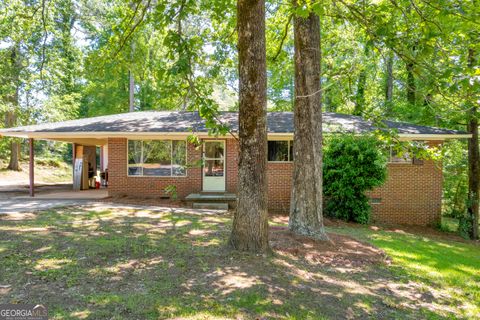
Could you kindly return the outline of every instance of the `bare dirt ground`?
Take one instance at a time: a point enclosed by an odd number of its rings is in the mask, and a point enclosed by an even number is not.
[[[290,255],[293,257],[301,257],[311,263],[317,263],[334,267],[353,268],[382,263],[389,263],[388,258],[382,250],[347,236],[330,233],[328,234],[330,242],[318,241],[292,234],[286,227],[271,226],[270,243],[273,250],[280,253]]]
[[[58,166],[54,166],[45,164],[35,164],[35,181],[39,184],[57,184],[72,183],[72,169],[70,165],[63,163],[59,163]],[[20,162],[21,171],[16,171],[6,170],[7,163],[0,160],[0,187],[17,186],[28,186],[29,182],[29,165],[27,161]]]

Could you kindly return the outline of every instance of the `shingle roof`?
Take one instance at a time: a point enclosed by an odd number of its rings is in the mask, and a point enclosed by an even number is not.
[[[205,121],[195,112],[167,111],[144,111],[119,114],[59,122],[19,127],[0,130],[0,134],[17,133],[93,133],[98,132],[107,133],[111,132],[140,133],[144,132],[153,133],[206,132]],[[325,112],[323,116],[323,130],[327,133],[345,132],[356,133],[364,133],[369,132],[378,128],[370,121],[365,120],[360,117],[344,114]],[[449,135],[465,134],[465,132],[411,124],[402,122],[384,121],[386,128],[394,129],[400,134]],[[293,112],[268,112],[268,133],[294,133]],[[238,112],[222,112],[220,117],[222,122],[229,125],[232,131],[238,131]]]

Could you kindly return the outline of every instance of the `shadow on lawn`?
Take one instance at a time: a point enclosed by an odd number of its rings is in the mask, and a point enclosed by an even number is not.
[[[267,257],[228,251],[224,246],[230,230],[230,216],[202,215],[177,211],[158,212],[154,211],[92,208],[94,209],[69,209],[43,212],[17,221],[0,220],[0,302],[41,303],[47,305],[53,314],[53,319],[106,319],[223,318],[246,319],[272,318],[307,319],[333,318],[339,319],[390,318],[396,317],[417,319],[436,314],[435,308],[419,307],[413,300],[426,300],[421,293],[414,295],[412,287],[391,292],[385,284],[395,280],[389,270],[378,264],[352,268],[307,262],[303,257],[275,252]]]

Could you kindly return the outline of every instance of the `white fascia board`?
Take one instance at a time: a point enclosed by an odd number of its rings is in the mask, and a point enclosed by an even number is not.
[[[398,134],[399,138],[403,140],[438,140],[457,139],[465,139],[470,138],[473,136],[470,134]]]
[[[193,134],[198,136],[201,138],[217,138],[212,136],[205,132],[198,133],[188,132],[105,132],[27,132],[10,132],[0,132],[0,136],[25,138],[48,139],[54,140],[59,138],[63,139],[76,138],[94,138],[98,139],[113,138],[147,139],[158,138],[178,138],[183,139]],[[435,140],[458,139],[462,139],[471,138],[471,134],[398,134],[398,137],[403,140]],[[291,140],[293,137],[293,133],[268,133],[268,137],[280,140]],[[229,134],[220,136],[218,138],[225,138],[232,137],[232,135]],[[234,133],[233,136],[238,138],[238,134]],[[325,135],[330,135],[329,133],[325,133]]]

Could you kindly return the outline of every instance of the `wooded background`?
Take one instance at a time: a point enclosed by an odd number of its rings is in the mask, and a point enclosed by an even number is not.
[[[130,110],[197,110],[212,122],[217,110],[238,110],[237,34],[236,2],[232,0],[141,0],[137,1],[61,0],[5,0],[0,3],[0,110],[5,120],[1,125],[5,127],[126,112]],[[320,16],[321,41],[322,99],[324,110],[358,115],[375,121],[387,118],[420,124],[472,131],[477,125],[480,84],[479,52],[480,6],[477,0],[460,1],[448,0],[374,0],[370,1],[329,0],[309,3],[309,8]],[[269,111],[292,110],[294,91],[293,52],[293,16],[308,14],[304,6],[294,6],[288,1],[266,1],[267,103]],[[444,149],[445,191],[445,212],[451,214],[465,211],[467,195],[467,145],[465,141],[447,142]],[[0,139],[0,157],[8,159],[27,149],[23,141],[12,139]],[[52,153],[52,146],[42,143],[37,146],[39,153]],[[59,156],[69,154],[68,147],[54,148]],[[211,129],[219,131],[226,131],[211,124]]]

